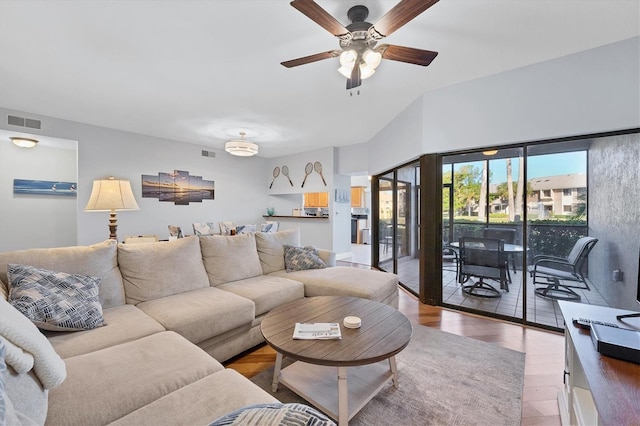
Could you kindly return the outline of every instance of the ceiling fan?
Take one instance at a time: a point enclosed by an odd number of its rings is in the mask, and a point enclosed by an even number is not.
[[[383,59],[393,60],[417,65],[428,66],[438,54],[437,52],[395,45],[383,44],[376,46],[377,42],[391,34],[437,2],[439,0],[402,0],[374,24],[365,21],[369,13],[368,8],[360,4],[349,9],[347,16],[352,23],[345,27],[313,0],[294,0],[290,4],[312,20],[338,38],[341,50],[332,50],[283,62],[280,64],[289,68],[331,58],[339,57],[341,66],[338,71],[347,78],[346,90],[349,90],[360,86],[363,79],[370,77]]]

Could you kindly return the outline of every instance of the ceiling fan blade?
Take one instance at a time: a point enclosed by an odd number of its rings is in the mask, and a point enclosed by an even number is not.
[[[312,0],[294,0],[290,4],[295,8],[332,34],[337,37],[345,36],[351,33],[345,27],[332,16]]]
[[[362,81],[361,78],[360,68],[357,63],[353,68],[351,76],[349,79],[347,79],[346,89],[349,90],[360,86]]]
[[[289,68],[310,63],[326,59],[337,57],[340,55],[341,51],[337,50],[333,50],[324,52],[283,62],[280,63],[285,67]]]
[[[372,29],[374,34],[377,33],[378,39],[388,36],[417,16],[439,1],[437,0],[402,0],[390,10],[379,20],[373,25]]]
[[[382,58],[385,59],[403,62],[413,64],[424,66],[428,66],[437,56],[438,52],[431,51],[395,45],[382,44],[376,49],[382,54]]]

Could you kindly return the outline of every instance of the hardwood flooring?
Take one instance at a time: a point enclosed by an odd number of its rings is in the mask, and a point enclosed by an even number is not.
[[[526,353],[521,425],[560,425],[560,420],[556,397],[558,391],[562,389],[562,378],[564,367],[564,338],[562,334],[523,326],[480,316],[422,304],[412,295],[401,289],[399,309],[413,323],[468,337]],[[275,361],[275,353],[269,346],[262,346],[250,352],[229,361],[226,366],[236,370],[247,377],[251,377],[272,366]]]

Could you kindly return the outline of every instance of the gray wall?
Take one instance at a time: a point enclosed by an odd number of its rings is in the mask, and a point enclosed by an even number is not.
[[[640,250],[640,134],[596,139],[589,150],[588,163],[589,171],[588,194],[589,218],[589,235],[600,239],[589,256],[589,278],[610,305],[625,309],[638,310],[638,306],[635,302],[638,274],[638,258]],[[615,269],[620,269],[624,274],[623,282],[613,282],[611,273]]]
[[[77,159],[75,150],[46,147],[41,144],[31,149],[20,148],[3,138],[0,142],[0,251],[5,251],[39,247],[71,246],[76,244],[77,197],[66,196],[13,194],[13,179],[18,179],[75,182],[77,175]]]

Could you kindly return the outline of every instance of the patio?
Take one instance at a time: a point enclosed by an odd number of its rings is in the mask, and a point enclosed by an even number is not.
[[[511,274],[512,282],[509,286],[509,293],[502,291],[501,297],[494,299],[486,299],[464,294],[461,289],[462,285],[457,282],[454,271],[446,269],[443,272],[443,303],[452,306],[459,306],[512,317],[521,318],[523,310],[522,291],[522,281],[523,275],[521,270]],[[534,323],[559,328],[564,328],[564,323],[556,300],[547,299],[534,294],[534,289],[530,287],[527,293],[527,320]],[[400,282],[413,291],[419,294],[419,280],[418,259],[406,256],[398,259],[398,274]],[[371,245],[364,245],[352,244],[352,257],[343,260],[348,262],[371,265]],[[581,297],[580,302],[593,305],[608,306],[607,302],[598,291],[596,286],[589,283],[591,291],[574,289]],[[444,268],[455,269],[454,265],[445,263]]]

